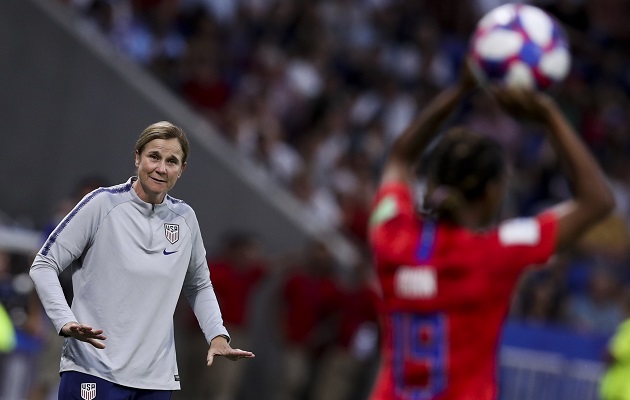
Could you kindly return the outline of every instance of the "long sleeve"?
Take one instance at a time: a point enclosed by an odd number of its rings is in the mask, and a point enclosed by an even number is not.
[[[196,275],[184,284],[184,294],[189,302],[204,334],[208,343],[217,336],[222,335],[226,335],[229,339],[229,334],[224,326],[220,309],[212,284],[210,281],[207,263],[203,262],[199,267],[194,269]],[[205,275],[202,271],[205,270]]]
[[[196,218],[191,223],[192,238],[193,244],[190,263],[187,271],[183,287],[183,292],[190,304],[204,334],[209,344],[214,337],[221,335],[226,335],[229,339],[229,334],[224,326],[220,309],[210,278],[205,249]]]
[[[85,197],[59,224],[46,241],[36,256],[30,270],[29,274],[35,285],[37,292],[47,314],[58,333],[66,323],[77,320],[66,300],[58,277],[61,272],[76,260],[80,258],[84,250],[89,244],[98,225],[99,209],[96,201],[92,201],[97,193],[92,193]]]
[[[30,271],[30,276],[34,283],[39,297],[47,314],[58,332],[61,332],[61,329],[66,323],[77,320],[70,308],[65,297],[57,274],[53,268],[48,266],[44,257],[38,254],[34,263]]]

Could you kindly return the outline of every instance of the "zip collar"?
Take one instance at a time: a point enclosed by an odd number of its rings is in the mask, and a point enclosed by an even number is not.
[[[133,202],[138,205],[139,210],[145,215],[149,216],[169,209],[168,204],[168,194],[166,194],[161,204],[148,203],[141,199],[138,195],[133,187],[133,183],[138,180],[138,176],[133,176],[129,178],[128,183],[132,186],[130,190]]]

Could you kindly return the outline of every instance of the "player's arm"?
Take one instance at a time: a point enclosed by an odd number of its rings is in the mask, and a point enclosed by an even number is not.
[[[209,349],[207,353],[207,366],[212,365],[215,356],[224,356],[233,361],[242,358],[254,358],[254,353],[245,350],[235,349],[230,346],[230,337],[224,325],[216,295],[211,282],[204,244],[201,235],[197,219],[194,214],[187,221],[191,229],[191,235],[193,246],[191,257],[182,288],[183,293],[189,302],[207,340],[209,344]]]
[[[464,66],[458,83],[444,90],[429,103],[403,133],[394,141],[384,168],[381,180],[381,184],[389,182],[401,182],[412,183],[414,175],[414,170],[422,154],[426,148],[439,132],[439,128],[467,93],[476,86],[476,82],[468,66]]]
[[[230,345],[230,338],[226,329],[223,324],[220,309],[211,283],[209,277],[208,267],[204,257],[204,261],[197,267],[189,267],[186,276],[182,291],[188,300],[209,344],[209,349],[207,355],[207,366],[212,365],[215,356],[224,356],[233,361],[242,358],[254,358],[254,353],[239,349],[233,349]]]
[[[562,250],[573,244],[584,232],[609,214],[614,209],[614,197],[606,179],[597,162],[565,118],[555,102],[548,96],[541,92],[522,89],[515,89],[503,88],[495,92],[500,103],[515,115],[532,118],[540,123],[545,127],[551,143],[562,164],[574,192],[574,197],[558,205],[553,209],[558,221],[558,226],[556,238],[557,249]]]
[[[51,234],[35,257],[29,271],[30,276],[33,282],[42,305],[58,333],[62,336],[72,337],[89,343],[100,350],[106,346],[99,340],[105,340],[102,329],[95,329],[90,326],[78,322],[65,297],[58,275],[75,260],[79,258],[92,239],[100,220],[100,203],[103,198],[98,196],[86,196],[62,221]]]
[[[254,354],[248,351],[239,349],[235,349],[230,346],[230,338],[226,329],[223,324],[220,309],[209,276],[207,263],[205,261],[197,268],[189,269],[183,289],[183,291],[189,302],[209,343],[209,348],[207,354],[207,366],[212,365],[215,356],[224,356],[233,361],[243,358],[253,358]]]

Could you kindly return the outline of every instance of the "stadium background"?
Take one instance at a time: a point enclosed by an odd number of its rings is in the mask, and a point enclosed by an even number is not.
[[[367,211],[381,162],[390,142],[435,92],[455,78],[475,21],[500,0],[324,0],[299,2],[287,0],[8,0],[0,3],[0,127],[5,159],[0,211],[0,300],[9,310],[20,335],[17,350],[1,356],[0,399],[42,398],[55,383],[59,345],[25,278],[31,256],[50,226],[91,184],[121,182],[133,173],[132,152],[134,140],[145,125],[164,118],[183,126],[192,140],[190,166],[172,194],[189,202],[197,211],[211,261],[221,265],[213,278],[216,286],[239,287],[240,302],[228,299],[231,326],[259,357],[246,365],[238,382],[238,399],[280,399],[287,385],[286,365],[312,367],[303,384],[304,392],[327,398],[364,399],[375,367],[373,316],[358,300],[371,294],[369,257],[364,253]],[[571,39],[573,62],[570,78],[553,93],[606,171],[616,193],[618,208],[613,216],[549,268],[526,276],[515,299],[501,352],[501,375],[504,399],[594,399],[603,367],[605,343],[623,318],[629,282],[630,167],[629,71],[630,4],[623,0],[548,0],[529,3],[544,7],[562,21]],[[528,215],[567,196],[568,189],[540,133],[530,126],[519,126],[486,103],[473,99],[458,121],[498,138],[514,165],[505,216]],[[209,398],[200,386],[186,385],[204,351],[192,346],[199,334],[184,306],[176,315],[183,388],[177,399]],[[317,291],[325,278],[336,283],[333,294]],[[249,263],[248,273],[230,274],[231,266]]]

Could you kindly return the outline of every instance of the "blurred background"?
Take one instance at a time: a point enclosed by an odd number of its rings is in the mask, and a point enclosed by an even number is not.
[[[233,364],[221,359],[209,370],[205,367],[206,346],[200,330],[185,300],[175,314],[178,355],[182,388],[173,399],[321,399],[366,400],[378,363],[378,330],[372,300],[376,295],[373,267],[366,245],[368,211],[387,148],[435,93],[455,80],[478,17],[504,2],[497,0],[8,0],[0,2],[0,137],[4,154],[0,208],[0,301],[16,331],[15,342],[0,340],[0,399],[55,399],[61,342],[43,312],[27,274],[33,256],[57,222],[91,189],[126,181],[133,173],[133,146],[142,129],[157,120],[169,120],[183,127],[191,140],[190,166],[171,194],[192,205],[200,221],[214,285],[234,346],[255,351],[257,358]],[[605,170],[617,198],[617,210],[569,252],[558,257],[545,269],[528,272],[520,284],[504,332],[499,359],[502,399],[597,399],[598,382],[606,368],[606,345],[620,323],[630,315],[630,21],[630,2],[623,0],[546,0],[527,2],[544,8],[562,22],[570,39],[573,60],[569,78],[551,92]],[[510,190],[502,217],[529,216],[567,197],[570,190],[539,129],[519,124],[507,117],[481,94],[460,113],[457,121],[499,139],[512,164]]]

